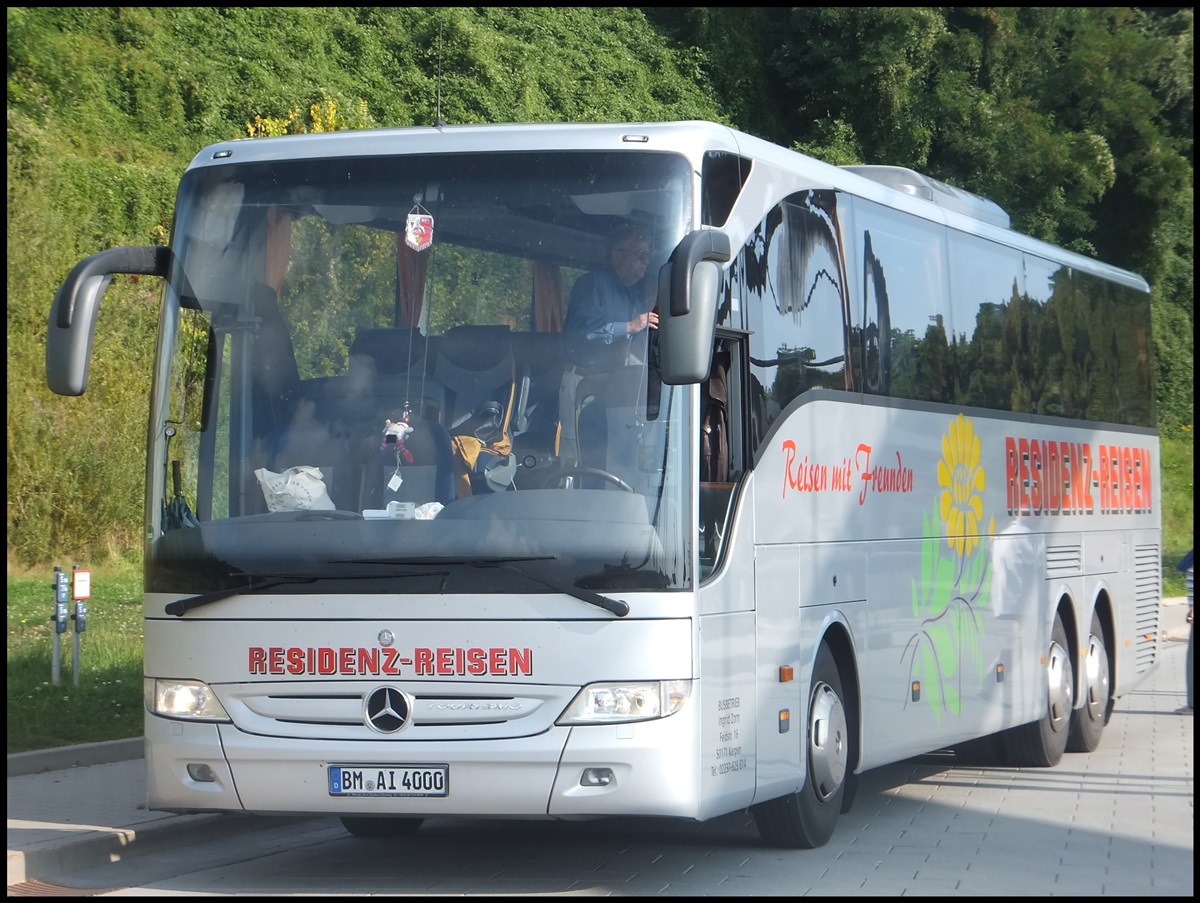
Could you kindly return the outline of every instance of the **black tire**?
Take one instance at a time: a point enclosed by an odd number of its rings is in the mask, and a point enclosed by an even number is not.
[[[806,775],[800,791],[753,806],[752,810],[760,835],[765,843],[776,847],[811,849],[823,846],[833,834],[842,805],[850,769],[849,756],[852,747],[840,675],[833,654],[828,645],[822,643],[814,665],[805,732]]]
[[[418,830],[424,820],[420,818],[374,817],[341,817],[341,821],[345,829],[352,835],[359,838],[390,838],[410,835]]]
[[[1111,710],[1111,670],[1104,628],[1099,615],[1093,612],[1084,664],[1087,680],[1086,693],[1083,706],[1073,711],[1066,750],[1070,752],[1091,752],[1098,747]]]
[[[1065,630],[1060,617],[1056,613],[1047,658],[1046,670],[1047,680],[1047,712],[1040,720],[1008,730],[1004,735],[1006,753],[1010,764],[1015,766],[1052,767],[1060,761],[1065,751],[1070,730],[1075,679],[1074,668]]]

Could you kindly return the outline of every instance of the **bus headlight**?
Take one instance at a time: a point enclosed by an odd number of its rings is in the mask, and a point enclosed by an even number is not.
[[[561,725],[600,724],[643,721],[665,717],[679,710],[690,696],[691,682],[684,680],[597,683],[583,687],[557,722]]]
[[[231,721],[230,717],[217,698],[211,687],[201,681],[145,678],[144,687],[145,704],[150,712],[161,717],[208,721]]]

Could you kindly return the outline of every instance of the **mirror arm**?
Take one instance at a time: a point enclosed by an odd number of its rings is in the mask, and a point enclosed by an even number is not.
[[[672,316],[684,316],[690,311],[690,288],[692,272],[698,262],[708,259],[723,265],[731,259],[730,240],[724,232],[710,230],[696,230],[685,236],[671,256],[671,277],[670,312]]]

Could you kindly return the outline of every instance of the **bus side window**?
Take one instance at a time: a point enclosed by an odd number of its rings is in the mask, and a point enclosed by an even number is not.
[[[700,428],[700,482],[729,482],[729,441],[728,396],[729,351],[718,346],[714,353],[709,377],[702,385]]]
[[[744,406],[742,398],[744,365],[741,359],[744,344],[734,339],[720,337],[716,340],[709,377],[701,384],[699,488],[699,544],[702,578],[711,574],[719,562],[732,515],[732,501],[737,481],[743,469],[745,431],[742,421]]]

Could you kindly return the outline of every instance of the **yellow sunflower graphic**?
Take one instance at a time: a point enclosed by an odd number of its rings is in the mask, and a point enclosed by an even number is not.
[[[951,423],[948,433],[942,437],[943,459],[938,462],[938,482],[941,487],[940,502],[940,517],[945,527],[948,546],[959,556],[969,555],[979,542],[979,530],[983,514],[982,494],[986,486],[986,475],[980,464],[980,440],[974,431],[972,422],[961,413]]]

